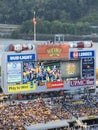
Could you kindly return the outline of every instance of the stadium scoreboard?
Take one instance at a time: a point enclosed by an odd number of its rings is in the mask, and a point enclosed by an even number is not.
[[[25,46],[20,48],[16,46],[15,47],[15,51],[5,51],[2,53],[1,74],[1,86],[3,90],[3,92],[7,94],[30,93],[35,93],[53,91],[66,90],[70,90],[76,88],[87,87],[94,86],[96,82],[96,74],[95,70],[96,66],[95,60],[96,62],[96,57],[95,50],[83,48],[81,49],[70,48],[69,44],[64,44],[52,45],[54,44],[47,45],[43,44],[45,45],[37,45],[36,49],[32,49],[32,50],[26,48],[28,47]]]

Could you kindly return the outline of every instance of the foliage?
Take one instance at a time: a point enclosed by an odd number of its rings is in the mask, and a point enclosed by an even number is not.
[[[97,32],[97,29],[93,29],[89,27],[92,26],[98,26],[98,1],[92,0],[9,0],[0,0],[0,23],[15,24],[20,24],[22,25],[20,29],[20,31],[14,31],[12,35],[14,38],[15,34],[17,38],[18,36],[17,34],[21,33],[26,34],[33,34],[33,26],[32,19],[34,16],[34,11],[36,12],[35,14],[37,21],[37,31],[38,33],[49,34],[61,33],[68,34],[86,34],[94,32]]]
[[[33,17],[34,13],[35,10],[36,12],[36,16],[41,19],[45,20],[52,21],[58,20],[64,22],[76,22],[80,20],[81,18],[86,17],[89,15],[92,15],[93,18],[93,13],[97,13],[95,14],[98,15],[98,10],[97,5],[98,7],[98,2],[93,0],[10,0],[10,3],[9,0],[0,0],[0,22],[3,23],[5,22],[6,23],[20,24],[24,21],[29,20]]]

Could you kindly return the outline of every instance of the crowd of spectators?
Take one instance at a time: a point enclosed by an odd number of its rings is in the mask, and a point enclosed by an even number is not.
[[[73,119],[73,117],[77,118],[78,120],[81,116],[82,117],[86,118],[91,116],[91,117],[95,118],[98,114],[98,106],[97,97],[91,96],[83,97],[79,97],[79,99],[74,99],[74,95],[71,99],[70,96],[66,96],[62,94],[57,95],[57,92],[53,93],[55,94],[51,93],[48,94],[48,93],[37,95],[36,98],[31,98],[24,100],[17,101],[17,100],[9,102],[10,101],[3,102],[1,103],[0,108],[0,130],[25,130],[24,126],[28,126],[35,125],[39,123],[45,123],[53,121],[57,122],[62,120],[66,120],[68,121]]]
[[[70,111],[72,114],[74,116],[78,118],[82,117],[86,117],[87,118],[92,117],[92,118],[96,116],[98,116],[98,102],[96,101],[94,96],[90,96],[83,98],[79,98],[79,100],[77,101],[70,101],[70,103],[66,103],[65,108],[66,106],[66,109]]]
[[[0,110],[0,129],[9,130],[25,130],[24,126],[28,126],[33,125],[40,123],[46,123],[52,121],[60,121],[62,119],[71,119],[71,115],[66,111],[63,109],[61,109],[61,105],[62,106],[59,102],[60,99],[56,99],[55,101],[57,101],[56,105],[58,105],[53,112],[54,107],[55,103],[54,105],[53,101],[49,100],[50,99],[46,100],[45,100],[37,98],[37,99],[24,102],[20,102],[12,101],[11,104],[7,103],[3,103],[5,104],[1,105]],[[60,117],[61,115],[62,117],[62,118]],[[50,107],[51,105],[51,109]]]

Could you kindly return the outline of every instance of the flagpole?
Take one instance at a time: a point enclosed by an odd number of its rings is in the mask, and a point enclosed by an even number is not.
[[[34,19],[33,17],[34,21],[34,41],[36,41],[36,28],[35,19],[36,21],[35,16],[35,10],[34,13]]]

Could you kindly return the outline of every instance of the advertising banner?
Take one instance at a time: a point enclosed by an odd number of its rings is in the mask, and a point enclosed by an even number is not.
[[[20,61],[24,61],[35,60],[35,54],[20,54],[16,55],[7,55],[7,62],[11,62]]]
[[[54,81],[52,82],[48,82],[46,83],[47,89],[58,88],[63,88],[64,86],[64,82],[62,81]]]
[[[83,58],[82,61],[82,77],[92,77],[93,76],[94,78],[95,71],[94,66],[95,68],[95,59],[93,58]]]
[[[66,44],[61,45],[63,44],[59,45],[55,45],[51,44],[53,45],[38,45],[37,53],[38,55],[38,60],[49,60],[53,59],[64,58],[65,59],[69,57],[69,46],[70,45]]]
[[[21,63],[19,62],[10,62],[8,63],[7,64],[7,81],[8,83],[21,82],[22,79],[21,74]]]
[[[72,87],[83,86],[90,85],[94,85],[95,84],[94,79],[95,78],[91,78],[89,79],[85,79],[75,80],[71,80],[70,83],[71,88]]]
[[[70,58],[81,58],[90,57],[94,57],[95,55],[95,51],[93,50],[87,50],[83,51],[71,51],[70,54]]]
[[[71,103],[74,105],[79,104],[83,104],[83,101],[79,100],[81,101],[75,101]]]
[[[30,84],[29,82],[28,84],[24,84],[10,85],[8,87],[8,92],[11,93],[20,92],[30,91],[34,90],[32,91],[36,90],[36,83]]]
[[[90,115],[92,116],[87,116],[86,119],[96,119],[98,117],[94,115]]]

